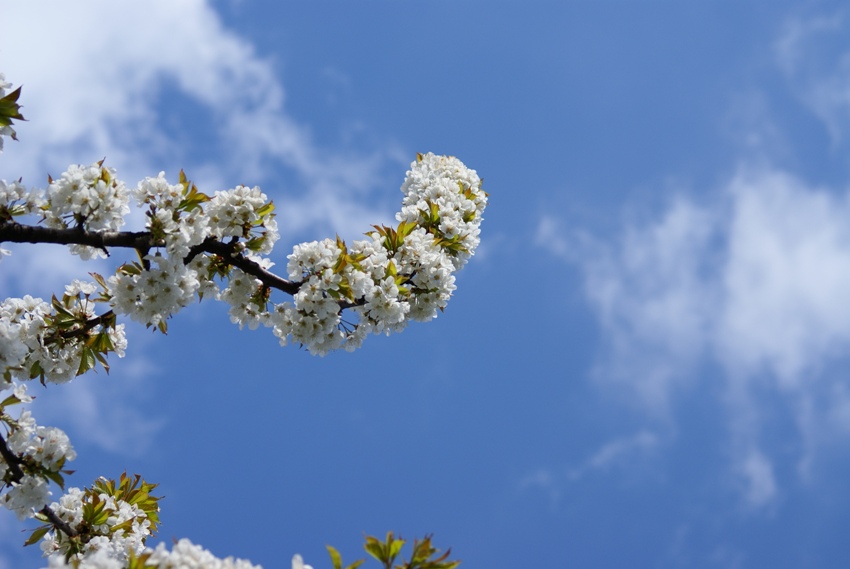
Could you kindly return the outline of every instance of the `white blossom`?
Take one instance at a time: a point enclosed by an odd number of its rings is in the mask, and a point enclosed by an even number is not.
[[[160,255],[149,255],[144,258],[150,265],[150,269],[143,269],[137,274],[120,272],[109,278],[109,284],[112,294],[111,305],[117,313],[128,315],[134,320],[147,325],[157,325],[193,301],[195,292],[199,287],[198,277],[195,271],[185,266],[182,260]]]
[[[147,178],[139,182],[132,194],[140,205],[148,205],[148,220],[145,228],[157,235],[162,234],[168,254],[176,258],[185,258],[192,247],[201,243],[209,235],[208,218],[199,207],[186,211],[180,209],[183,199],[184,186],[180,184],[172,185],[167,182],[163,171],[155,178]]]
[[[45,222],[48,227],[61,229],[76,227],[91,231],[118,230],[124,223],[124,217],[129,211],[129,194],[123,182],[114,178],[115,170],[97,163],[87,167],[73,165],[57,180],[53,180],[47,189],[47,199],[45,215]],[[69,250],[85,259],[96,257],[106,257],[106,253],[99,249],[81,245],[71,245]]]
[[[250,230],[261,222],[261,209],[268,205],[268,197],[256,186],[252,188],[241,185],[227,191],[218,191],[206,206],[205,211],[211,234],[219,238],[230,237],[242,237],[247,235]],[[263,229],[262,233],[265,237],[263,245],[258,252],[267,254],[271,251],[274,243],[279,237],[276,223],[271,216],[267,216],[262,221]]]
[[[170,551],[166,548],[165,544],[159,544],[147,562],[159,569],[263,569],[259,566],[253,565],[248,561],[229,557],[222,559],[217,558],[210,552],[186,539],[182,539],[175,543]]]
[[[0,99],[6,95],[6,89],[10,88],[13,85],[11,83],[6,81],[4,73],[0,73]],[[14,131],[8,126],[0,127],[0,154],[3,150],[3,136],[12,136]]]
[[[11,487],[7,493],[0,498],[4,506],[15,513],[20,521],[33,516],[35,512],[43,508],[49,500],[50,492],[48,488],[48,484],[42,477],[24,476],[20,482],[12,482]]]

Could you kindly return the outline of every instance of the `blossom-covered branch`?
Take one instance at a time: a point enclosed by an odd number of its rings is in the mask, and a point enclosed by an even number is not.
[[[50,482],[65,490],[64,464],[77,456],[63,430],[38,425],[26,408],[13,417],[6,408],[32,401],[23,382],[64,383],[100,364],[108,371],[107,355],[123,357],[127,344],[122,316],[166,332],[166,321],[196,298],[213,298],[230,304],[230,320],[242,327],[270,326],[282,345],[294,341],[318,356],[340,348],[355,350],[369,334],[400,332],[410,320],[429,321],[444,309],[455,288],[455,274],[475,252],[487,196],[476,173],[452,157],[418,154],[402,185],[403,199],[396,226],[373,226],[366,239],[347,244],[339,237],[295,245],[288,259],[285,277],[274,273],[268,256],[279,237],[272,203],[258,187],[239,186],[209,195],[201,192],[181,171],[178,183],[170,184],[162,174],[142,180],[130,191],[102,161],[88,166],[72,166],[43,190],[0,179],[0,243],[64,244],[83,260],[108,256],[116,250],[133,249],[139,258],[120,265],[111,276],[90,273],[95,282],[75,280],[49,302],[28,296],[0,301],[0,393],[12,391],[0,400],[0,465],[0,503],[20,517],[41,521],[25,545],[39,544],[52,569],[71,567],[75,569],[259,569],[245,560],[220,559],[186,540],[151,550],[145,542],[159,527],[159,498],[151,494],[156,485],[125,473],[115,480],[100,477],[89,489],[70,488],[56,501],[50,502]],[[368,536],[365,549],[386,568],[419,569],[452,569],[458,565],[431,545],[430,537],[415,541],[409,563],[393,564],[404,543],[389,533],[385,543]],[[15,138],[14,121],[24,120],[18,102],[20,88],[7,95],[8,84],[0,73],[0,152],[4,136]],[[145,228],[131,232],[122,230],[132,200],[145,212]],[[334,569],[343,569],[339,553],[328,547]],[[292,560],[292,569],[311,569],[297,554]],[[290,295],[291,301],[278,302],[271,297],[274,290]],[[354,314],[352,321],[342,319],[344,309]],[[357,569],[362,559],[344,568]],[[0,258],[11,253],[0,247]]]
[[[288,258],[286,277],[271,272],[268,256],[279,236],[272,202],[256,187],[241,186],[209,196],[199,191],[182,173],[178,184],[169,184],[163,174],[141,181],[132,192],[102,162],[87,167],[73,166],[57,180],[50,179],[46,192],[28,189],[19,182],[0,181],[0,242],[64,244],[83,258],[105,257],[110,249],[129,248],[138,251],[140,260],[123,264],[110,278],[95,278],[101,289],[97,301],[107,302],[116,313],[164,330],[166,320],[191,302],[194,297],[213,297],[228,303],[232,322],[255,328],[261,324],[272,329],[282,343],[295,342],[320,355],[339,348],[356,349],[368,334],[402,330],[410,320],[427,321],[444,309],[454,289],[454,275],[474,253],[479,241],[479,228],[487,198],[477,174],[453,157],[419,154],[402,186],[404,196],[396,227],[374,226],[367,240],[356,241],[350,246],[338,238],[296,245]],[[145,211],[146,226],[144,231],[120,231],[132,196]],[[270,295],[273,289],[292,295],[292,302],[274,302]],[[351,323],[343,320],[340,313],[349,307],[357,316]],[[36,223],[22,222],[40,216]]]
[[[83,229],[67,228],[62,229],[16,223],[4,223],[0,220],[0,242],[40,244],[79,245],[103,250],[107,255],[110,248],[127,248],[142,252],[146,252],[165,245],[161,240],[157,242],[149,231],[128,232],[116,231],[88,231]],[[186,259],[189,262],[200,253],[208,253],[216,255],[225,262],[256,278],[266,286],[294,296],[301,285],[281,277],[266,269],[256,261],[242,255],[240,247],[236,244],[223,242],[217,239],[208,237],[201,243],[192,247]]]

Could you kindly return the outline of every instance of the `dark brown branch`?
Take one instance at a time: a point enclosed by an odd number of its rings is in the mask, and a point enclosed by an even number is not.
[[[165,245],[160,242],[155,242],[149,232],[130,232],[108,231],[98,232],[75,229],[56,229],[37,226],[22,225],[17,223],[0,223],[0,242],[25,243],[46,243],[66,245],[75,244],[105,249],[109,247],[116,248],[128,248],[144,251]],[[257,263],[243,256],[237,244],[226,244],[214,238],[208,238],[202,243],[192,248],[186,260],[187,263],[200,253],[205,252],[220,256],[226,263],[240,269],[261,281],[266,286],[293,295],[298,291],[300,284],[285,279],[263,268]]]
[[[6,463],[8,468],[12,475],[11,482],[19,482],[24,477],[24,473],[20,466],[21,459],[13,453],[8,447],[5,439],[0,434],[0,455]]]
[[[47,518],[55,527],[63,532],[69,537],[74,537],[78,535],[78,532],[73,529],[68,523],[60,518],[49,506],[45,505],[39,512]]]
[[[100,325],[108,326],[111,324],[114,328],[115,316],[114,311],[110,310],[102,314],[86,320],[82,326],[68,329],[57,329],[55,333],[45,337],[44,340],[45,345],[50,345],[60,340],[66,341],[78,338],[85,338],[91,330]]]
[[[70,229],[57,229],[38,226],[32,226],[15,223],[0,223],[0,242],[27,243],[46,243],[68,245],[72,244],[85,245],[102,249],[109,247],[129,248],[143,250],[156,246],[149,232],[88,231],[74,228]]]
[[[124,248],[135,249],[143,255],[152,248],[163,247],[164,243],[155,241],[149,232],[89,231],[77,228],[59,229],[0,222],[0,242],[25,243],[45,243],[67,245],[73,244],[89,246],[106,250],[110,248]],[[266,287],[279,290],[292,296],[297,293],[302,283],[288,280],[265,269],[256,262],[244,256],[238,242],[226,243],[209,236],[204,242],[191,248],[189,254],[184,261],[187,264],[200,253],[208,253],[217,255],[227,264],[238,268],[257,279]],[[364,304],[365,298],[354,302],[339,300],[340,310]]]
[[[259,280],[264,286],[280,290],[288,294],[293,295],[298,292],[301,283],[289,281],[265,269],[256,262],[242,255],[237,243],[224,243],[214,238],[207,238],[204,242],[190,249],[190,253],[186,260],[187,264],[201,252],[211,253],[219,256],[228,264],[238,268]]]

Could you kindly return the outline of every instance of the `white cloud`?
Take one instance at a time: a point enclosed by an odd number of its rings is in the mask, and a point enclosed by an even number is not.
[[[550,509],[555,510],[559,505],[566,484],[576,483],[587,476],[607,472],[616,468],[633,468],[640,460],[645,458],[658,447],[661,441],[655,433],[647,430],[642,430],[633,434],[616,438],[602,444],[593,454],[576,466],[564,469],[539,468],[526,474],[519,482],[518,490],[523,493],[533,490],[541,492],[547,497]]]
[[[770,371],[784,386],[797,386],[829,356],[845,353],[850,345],[850,308],[844,300],[850,285],[850,195],[836,196],[822,190],[812,189],[778,171],[738,175],[729,189],[733,202],[733,216],[729,225],[721,229],[727,241],[727,258],[718,287],[723,297],[714,320],[713,340],[720,357],[731,371],[751,375],[762,370]]]
[[[688,366],[703,351],[706,321],[712,310],[710,301],[715,292],[703,278],[709,258],[691,254],[696,250],[706,252],[715,236],[714,213],[683,199],[678,199],[661,219],[647,227],[627,229],[616,250],[585,235],[578,235],[576,239],[564,238],[554,219],[547,217],[542,220],[537,235],[537,243],[581,266],[585,277],[585,292],[598,312],[614,351],[618,356],[610,361],[606,376],[626,381],[647,404],[660,410],[666,409],[667,400],[681,369]],[[651,360],[641,356],[648,353],[655,354]]]
[[[319,148],[306,128],[284,109],[284,89],[271,60],[258,55],[250,42],[225,27],[217,13],[203,0],[119,3],[96,0],[82,0],[73,4],[54,2],[18,2],[4,6],[4,33],[0,39],[0,67],[15,85],[23,84],[26,122],[18,129],[21,142],[7,145],[0,171],[8,180],[22,176],[31,183],[42,183],[47,172],[57,175],[68,164],[106,158],[130,184],[143,176],[156,174],[167,157],[186,156],[188,173],[200,173],[213,190],[239,183],[279,180],[282,167],[303,182],[306,191],[268,187],[263,188],[284,204],[281,220],[296,232],[318,224],[326,231],[357,234],[389,216],[389,208],[369,206],[366,199],[379,187],[384,193],[401,184],[404,163],[394,145],[354,151]],[[211,132],[198,131],[198,125],[170,116],[165,88],[192,102]],[[211,154],[194,160],[193,143]],[[385,178],[386,166],[391,163],[397,173],[391,181]],[[393,205],[398,196],[393,191],[383,203]],[[34,35],[51,41],[32,41]]]
[[[545,468],[540,468],[528,474],[521,479],[519,483],[519,491],[523,493],[533,489],[543,492],[546,496],[551,510],[556,510],[560,501],[562,495],[561,484],[557,475],[550,470]]]
[[[746,164],[720,188],[701,201],[679,196],[647,221],[628,225],[616,239],[599,240],[580,232],[566,238],[559,219],[544,215],[537,230],[537,243],[581,269],[585,292],[598,317],[608,347],[596,375],[624,399],[638,401],[655,416],[668,419],[677,395],[699,380],[702,365],[721,372],[710,379],[721,385],[734,471],[747,505],[760,508],[775,502],[780,492],[770,453],[763,450],[765,417],[778,412],[762,399],[782,400],[797,427],[800,445],[797,469],[801,481],[809,480],[818,449],[850,435],[850,386],[844,373],[831,373],[850,356],[850,223],[850,192],[813,186],[769,164],[795,162],[794,139],[783,132],[762,91],[752,90],[732,98],[735,104],[722,125],[740,145]],[[775,59],[793,94],[825,126],[835,150],[850,136],[850,46],[847,42],[847,14],[839,13],[827,16],[789,18],[774,47]]]
[[[847,302],[850,279],[850,194],[812,187],[780,170],[760,168],[740,170],[713,201],[702,203],[678,197],[654,221],[627,227],[616,242],[594,240],[584,235],[564,240],[555,220],[545,217],[538,230],[538,243],[577,265],[583,273],[586,296],[596,311],[609,348],[598,374],[630,398],[636,393],[649,411],[665,417],[676,394],[696,382],[696,367],[708,361],[726,371],[721,378],[711,378],[724,383],[737,472],[746,481],[744,494],[752,505],[764,505],[778,494],[770,459],[759,450],[760,428],[758,392],[764,388],[787,398],[804,443],[799,469],[804,476],[815,448],[820,442],[848,434],[847,384],[819,373],[833,363],[850,356],[850,306]]]
[[[613,467],[622,465],[627,462],[633,464],[636,458],[646,454],[657,448],[660,442],[658,436],[653,432],[642,430],[633,435],[617,438],[604,444],[592,455],[579,466],[571,469],[568,473],[569,480],[578,480],[591,471],[606,471]]]
[[[37,398],[32,405],[33,414],[41,424],[59,427],[66,431],[73,442],[81,441],[107,451],[127,456],[141,456],[150,448],[156,435],[165,424],[165,420],[155,406],[150,405],[154,397],[149,381],[156,369],[144,354],[143,346],[133,345],[135,351],[122,362],[113,357],[110,362],[113,369],[108,377],[103,370],[76,378],[68,385],[50,385],[44,390],[33,384],[28,391]]]
[[[775,46],[777,61],[793,90],[804,104],[823,122],[835,145],[845,141],[850,131],[850,52],[845,41],[839,41],[837,47],[835,40],[847,37],[848,29],[846,14],[840,12],[829,16],[801,17],[789,18]]]
[[[760,452],[752,449],[744,458],[741,464],[741,472],[745,485],[744,493],[747,503],[753,507],[762,507],[770,504],[777,495],[777,487],[771,462]]]

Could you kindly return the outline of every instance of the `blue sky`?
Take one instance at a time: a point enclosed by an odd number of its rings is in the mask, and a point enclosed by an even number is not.
[[[316,568],[329,566],[323,544],[334,544],[348,560],[361,556],[362,534],[393,530],[411,538],[431,533],[470,567],[845,567],[850,550],[844,528],[850,527],[850,304],[850,11],[841,1],[547,2],[472,1],[256,2],[15,2],[1,0],[0,71],[23,88],[26,122],[0,158],[0,177],[38,185],[70,164],[107,160],[129,184],[163,170],[174,181],[181,167],[206,191],[258,184],[276,201],[283,235],[272,258],[281,266],[293,243],[340,234],[350,239],[394,215],[405,170],[417,151],[453,154],[479,172],[490,195],[479,254],[458,276],[458,291],[443,316],[393,337],[371,337],[359,352],[318,358],[278,344],[268,331],[240,331],[229,324],[225,308],[204,300],[171,320],[167,338],[133,327],[127,357],[103,373],[37,394],[36,417],[67,430],[79,453],[73,485],[88,485],[96,476],[138,472],[162,485],[162,539],[187,537],[222,555],[246,557],[271,569],[299,552]],[[49,294],[93,269],[60,249],[16,247],[0,268],[5,295]],[[38,566],[38,552],[21,552],[19,524],[8,512],[0,517],[2,568]]]

